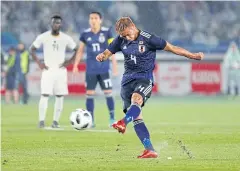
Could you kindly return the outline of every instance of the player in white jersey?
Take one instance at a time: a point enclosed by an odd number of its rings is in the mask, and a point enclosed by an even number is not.
[[[33,58],[42,70],[41,85],[41,96],[39,104],[39,127],[44,129],[45,125],[45,119],[48,103],[49,95],[55,95],[56,97],[55,99],[54,114],[52,126],[54,128],[59,128],[59,120],[63,107],[63,103],[64,95],[68,95],[67,78],[67,71],[65,67],[69,64],[74,60],[77,48],[76,44],[71,37],[60,31],[62,20],[60,16],[56,15],[51,18],[51,30],[39,35],[33,43],[30,50]],[[41,48],[39,47],[43,46],[44,59],[44,63],[41,63],[35,53],[36,49]],[[66,48],[70,48],[71,50],[75,51],[74,55],[69,60],[65,60],[65,54]]]

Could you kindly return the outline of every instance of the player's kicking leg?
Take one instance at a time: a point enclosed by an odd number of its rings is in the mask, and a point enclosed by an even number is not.
[[[144,146],[145,149],[142,155],[138,156],[138,158],[157,158],[158,156],[157,152],[155,151],[153,147],[150,139],[150,135],[141,115],[141,109],[144,104],[149,97],[150,97],[152,88],[152,83],[147,80],[141,80],[137,81],[138,80],[128,83],[129,85],[122,88],[122,90],[121,95],[124,101],[124,106],[125,104],[124,110],[126,111],[127,108],[129,108],[124,118],[113,124],[113,128],[117,129],[120,133],[124,133],[126,131],[126,127],[129,123],[133,121],[134,125],[134,128],[137,135]],[[136,85],[134,90],[132,91],[131,89],[132,85]],[[131,99],[131,101],[129,100],[127,99]]]
[[[106,102],[109,112],[109,125],[112,126],[112,125],[115,121],[115,106],[113,97],[112,92],[112,84],[109,73],[104,73],[99,75],[98,80],[102,90],[103,90],[104,94],[105,94]]]

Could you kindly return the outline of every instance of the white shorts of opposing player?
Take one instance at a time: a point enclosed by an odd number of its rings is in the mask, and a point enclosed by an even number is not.
[[[47,70],[43,70],[41,80],[41,94],[56,95],[67,95],[68,93],[67,75],[67,72],[66,68],[50,68]]]

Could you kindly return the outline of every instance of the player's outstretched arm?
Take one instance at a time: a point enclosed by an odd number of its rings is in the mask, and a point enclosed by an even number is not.
[[[171,52],[177,55],[184,56],[190,59],[201,60],[204,58],[204,54],[202,52],[196,53],[192,53],[183,48],[176,46],[173,45],[168,42],[166,42],[166,45],[164,49],[163,50]]]
[[[98,62],[102,62],[106,60],[111,56],[113,55],[112,52],[107,49],[104,51],[104,52],[97,55],[96,59]]]
[[[80,62],[83,56],[85,45],[84,43],[80,41],[80,44],[78,50],[77,50],[74,62],[73,71],[74,73],[78,72],[78,65]]]
[[[38,65],[40,69],[48,69],[48,67],[43,63],[41,63],[36,54],[36,51],[37,49],[33,44],[30,48],[30,53],[32,56],[32,57],[34,60]]]

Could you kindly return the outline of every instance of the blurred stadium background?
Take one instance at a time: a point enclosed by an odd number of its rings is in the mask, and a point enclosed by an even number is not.
[[[37,35],[49,29],[49,17],[56,13],[61,14],[64,20],[64,30],[78,41],[79,33],[83,31],[88,26],[88,22],[87,18],[89,13],[96,10],[102,12],[104,16],[104,25],[109,27],[113,26],[116,20],[122,16],[131,16],[140,28],[157,34],[175,44],[178,44],[194,51],[215,52],[225,52],[231,40],[236,40],[239,44],[240,26],[240,5],[238,1],[228,2],[206,2],[202,1],[170,2],[120,2],[107,1],[105,2],[97,2],[93,1],[89,2],[74,1],[58,2],[57,1],[51,2],[10,2],[2,2],[2,13],[1,17],[2,41],[2,45],[16,43],[20,41],[29,46]]]
[[[210,2],[198,1],[176,2],[141,2],[121,1],[115,2],[111,1],[99,2],[83,2],[79,1],[61,2],[56,1],[52,2],[30,2],[10,2],[2,2],[1,11],[1,48],[2,52],[6,57],[8,48],[22,42],[29,47],[37,35],[49,29],[49,18],[54,14],[61,14],[64,20],[63,31],[72,36],[77,43],[79,36],[82,31],[88,27],[88,14],[92,11],[100,11],[104,17],[104,25],[113,28],[116,20],[122,16],[131,16],[139,28],[159,35],[173,44],[181,46],[191,51],[196,52],[201,51],[205,53],[205,60],[197,64],[192,61],[166,53],[160,52],[157,55],[157,60],[155,74],[156,80],[155,93],[166,95],[185,95],[191,93],[220,94],[226,91],[227,83],[227,75],[226,68],[222,67],[225,55],[231,43],[234,42],[239,48],[240,40],[240,3],[236,1],[228,2]],[[28,77],[28,88],[31,96],[38,95],[40,91],[39,82],[41,73],[35,64],[31,61]],[[71,75],[71,65],[69,71],[69,89],[71,94],[80,94],[84,93],[84,64],[81,64],[82,72],[78,75]],[[123,71],[122,55],[118,53],[119,65],[119,78]],[[115,91],[119,89],[120,78],[114,80]],[[38,56],[42,57],[41,49]],[[4,86],[1,91],[4,92]]]
[[[41,72],[34,62],[30,61],[30,69],[27,75],[30,98],[28,105],[5,105],[3,96],[1,109],[2,121],[2,165],[4,170],[65,170],[137,170],[180,170],[184,171],[189,170],[231,170],[240,171],[239,161],[240,131],[239,116],[240,106],[238,97],[234,99],[224,96],[227,92],[227,86],[232,85],[230,94],[234,94],[234,85],[240,85],[240,69],[236,66],[233,82],[229,81],[229,75],[233,65],[240,65],[240,1],[224,2],[211,2],[197,1],[177,2],[103,1],[99,2],[95,1],[86,2],[76,1],[61,2],[57,1],[51,2],[43,1],[1,1],[1,60],[1,72],[4,73],[9,47],[15,47],[19,43],[24,43],[28,48],[37,35],[48,30],[51,16],[57,13],[63,17],[63,31],[70,35],[78,42],[80,33],[88,27],[88,14],[92,11],[100,11],[104,17],[104,26],[111,27],[114,33],[114,23],[120,16],[131,16],[139,28],[157,34],[172,43],[183,47],[194,52],[203,51],[206,58],[202,61],[194,61],[162,52],[157,53],[154,94],[144,109],[144,117],[151,133],[157,151],[161,151],[159,159],[139,162],[135,157],[143,149],[130,125],[127,134],[122,137],[115,133],[112,129],[108,128],[108,114],[105,104],[104,97],[96,97],[96,128],[88,131],[78,132],[72,129],[69,122],[69,114],[76,108],[85,108],[85,65],[83,61],[79,66],[80,74],[72,74],[71,65],[68,69],[68,82],[70,95],[65,100],[63,113],[60,122],[62,129],[58,131],[39,130],[37,126],[38,110],[38,102],[40,94],[40,84]],[[122,118],[121,103],[119,94],[121,75],[123,71],[123,55],[117,53],[119,76],[113,79],[114,92],[116,96],[116,119]],[[196,160],[189,160],[183,149],[179,147],[178,140],[182,140],[194,155]],[[50,99],[46,125],[50,124],[52,120],[53,106],[54,102]],[[4,95],[6,79],[2,73],[1,94]],[[42,50],[38,50],[38,56],[42,58]],[[22,91],[21,84],[18,91]],[[170,156],[173,160],[166,160]],[[232,65],[228,61],[233,61]]]

